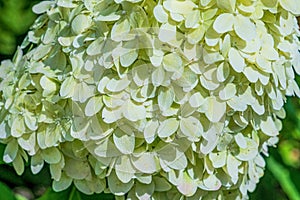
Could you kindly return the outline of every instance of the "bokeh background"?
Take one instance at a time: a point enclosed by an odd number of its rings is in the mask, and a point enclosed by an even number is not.
[[[262,178],[255,191],[250,194],[250,200],[300,200],[300,100],[295,97],[289,97],[285,106],[286,112],[286,118],[283,122],[283,130],[281,131],[280,140],[276,148],[270,149],[270,155],[266,159],[267,163],[264,177]],[[33,199],[46,200],[60,199],[77,200],[101,199],[102,200],[114,199],[113,196],[105,194],[87,196],[77,191],[75,187],[71,187],[67,190],[59,193],[56,193],[50,189],[51,182],[49,170],[47,167],[37,175],[33,175],[27,166],[25,173],[21,177],[16,174],[11,166],[6,164],[2,161],[4,145],[0,145],[0,200],[29,200]],[[41,0],[0,0],[0,61],[7,59],[12,58],[17,46],[21,44],[28,30],[37,16],[31,11],[31,7]],[[297,81],[300,86],[300,77],[297,77]]]

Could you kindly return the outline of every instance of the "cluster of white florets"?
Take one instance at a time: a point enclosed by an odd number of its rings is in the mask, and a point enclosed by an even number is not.
[[[300,72],[299,33],[295,16],[300,13],[300,4],[292,0],[259,0],[255,1],[235,0],[58,0],[41,2],[32,9],[38,14],[42,14],[35,22],[13,60],[2,61],[0,68],[0,139],[7,145],[4,154],[4,161],[12,164],[20,175],[29,156],[32,173],[38,173],[43,167],[45,162],[49,164],[55,190],[60,191],[69,187],[73,182],[78,189],[87,194],[109,192],[119,197],[131,199],[180,199],[184,196],[189,200],[226,198],[231,199],[245,198],[248,191],[253,191],[263,173],[265,162],[260,153],[267,154],[268,146],[276,144],[281,124],[279,118],[283,118],[285,114],[283,107],[286,95],[300,94],[293,71]],[[28,52],[23,55],[24,48]]]

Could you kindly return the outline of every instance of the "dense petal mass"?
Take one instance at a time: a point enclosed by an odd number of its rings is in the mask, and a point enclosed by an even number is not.
[[[105,192],[111,193],[122,199],[151,199],[155,200],[178,199],[248,199],[248,191],[253,191],[263,173],[265,165],[262,155],[267,154],[268,146],[275,146],[282,125],[280,119],[286,95],[300,95],[300,91],[295,81],[295,73],[300,73],[299,32],[295,17],[300,14],[300,4],[295,0],[259,0],[255,1],[235,0],[71,0],[55,0],[42,2],[33,7],[33,11],[40,15],[32,26],[22,46],[18,48],[13,59],[2,61],[0,65],[0,142],[6,144],[2,159],[13,166],[18,174],[22,174],[29,160],[32,173],[36,174],[49,164],[55,192],[65,190],[73,183],[82,192],[89,194]]]

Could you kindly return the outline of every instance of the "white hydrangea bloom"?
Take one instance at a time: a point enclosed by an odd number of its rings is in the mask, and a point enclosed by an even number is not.
[[[20,175],[29,159],[32,172],[36,174],[42,169],[45,163],[49,163],[55,191],[62,191],[74,183],[79,190],[87,194],[108,192],[131,199],[228,199],[246,199],[248,191],[252,192],[263,173],[265,163],[262,155],[267,155],[268,147],[276,144],[281,126],[280,118],[284,117],[283,106],[287,95],[300,95],[300,91],[295,81],[295,73],[300,74],[299,31],[295,16],[300,14],[300,4],[295,0],[265,0],[253,1],[231,0],[146,0],[57,0],[42,2],[32,8],[34,12],[41,15],[35,22],[12,61],[6,60],[0,64],[0,141],[6,144],[3,160],[12,164]]]

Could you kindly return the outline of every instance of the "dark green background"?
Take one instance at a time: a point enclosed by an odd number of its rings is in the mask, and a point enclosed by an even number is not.
[[[283,121],[284,127],[280,136],[280,142],[277,149],[271,149],[270,155],[267,159],[267,165],[265,175],[261,180],[257,188],[254,193],[250,194],[250,199],[259,200],[300,200],[300,115],[299,98],[289,98],[285,107],[287,112],[287,118]],[[50,187],[51,181],[47,166],[42,172],[37,175],[32,175],[28,168],[21,177],[16,174],[11,166],[3,163],[2,157],[4,146],[0,144],[0,200],[27,200],[23,196],[41,200],[64,199],[74,200],[87,199],[114,199],[112,196],[104,194],[100,195],[87,196],[77,191],[73,186],[64,192],[58,193],[53,192]],[[30,26],[36,17],[32,12],[31,7],[40,0],[0,0],[0,60],[6,59],[12,57],[17,45],[20,45]]]

